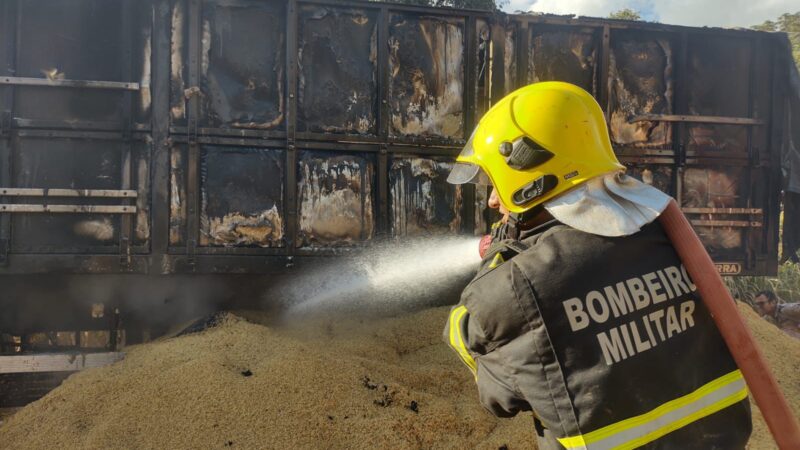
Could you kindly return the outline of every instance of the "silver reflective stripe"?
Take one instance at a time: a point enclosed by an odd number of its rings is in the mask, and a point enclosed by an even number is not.
[[[743,399],[747,396],[746,384],[739,371],[737,370],[688,395],[667,403],[647,413],[581,436],[558,439],[567,449],[601,450],[636,448],[702,418],[714,413]],[[725,381],[719,386],[708,386],[719,381]]]

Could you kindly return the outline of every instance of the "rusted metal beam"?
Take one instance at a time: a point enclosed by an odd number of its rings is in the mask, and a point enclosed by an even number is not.
[[[203,127],[196,127],[196,133],[198,137],[211,137],[215,136],[224,137],[250,138],[267,139],[286,139],[286,134],[284,131],[270,130],[236,129],[213,128]],[[183,126],[171,126],[168,131],[173,135],[186,135],[188,132],[188,128]]]
[[[677,46],[674,68],[674,82],[675,90],[672,111],[681,114],[689,112],[688,104],[689,100],[688,50],[689,42],[689,36],[687,32],[681,32],[676,40]],[[683,179],[687,157],[686,152],[686,147],[688,140],[688,134],[686,122],[678,122],[676,126],[672,126],[672,145],[675,152],[675,165],[673,186],[675,186],[674,197],[679,206],[683,204]]]
[[[197,132],[200,120],[200,110],[199,95],[193,95],[188,98],[187,135],[188,143],[186,177],[187,182],[186,195],[186,260],[192,272],[195,267],[195,260],[194,256],[200,235],[200,210],[201,186],[199,173],[200,167],[200,147],[197,141]],[[202,2],[198,0],[189,0],[187,4],[188,8],[188,57],[189,61],[188,70],[189,86],[200,86],[202,15]]]
[[[733,29],[706,27],[701,28],[681,25],[670,25],[653,22],[617,20],[596,18],[577,17],[573,15],[537,15],[526,14],[522,15],[514,15],[515,19],[532,24],[575,27],[602,27],[608,25],[611,29],[628,30],[635,30],[652,33],[663,32],[679,34],[688,31],[698,35],[707,35],[729,37],[740,37],[744,34],[755,34],[759,33],[763,35],[769,33],[760,31],[739,28]]]
[[[131,136],[134,120],[132,96],[133,92],[127,90],[123,92],[122,111],[122,121],[123,125],[122,136],[124,141],[123,145],[121,175],[121,188],[127,190],[131,189],[133,174],[133,150],[134,144]],[[123,76],[129,79],[134,79],[132,67],[133,52],[132,45],[132,19],[131,0],[122,0],[120,9],[121,29],[121,40],[123,44],[122,55],[122,70]],[[119,243],[120,267],[124,271],[129,268],[131,253],[131,243],[135,216],[126,214],[121,217],[119,231]],[[112,330],[112,350],[116,350],[116,330]],[[123,205],[131,205],[131,197],[122,197],[128,199],[123,201]]]
[[[14,77],[4,76],[0,78],[0,85],[28,86],[45,87],[78,88],[96,89],[117,90],[127,90],[136,91],[140,90],[140,84],[132,82],[99,81],[85,80],[65,80],[42,78],[20,77]]]
[[[93,189],[59,189],[37,188],[0,188],[0,196],[15,197],[83,197],[106,198],[135,198],[139,195],[136,190],[115,190]]]
[[[11,86],[2,89],[1,98],[3,106],[0,110],[0,185],[7,185],[12,183],[12,170],[13,150],[18,141],[12,132],[12,119],[14,114],[15,88]],[[17,60],[19,36],[18,24],[19,20],[19,3],[6,1],[0,5],[0,16],[2,17],[0,38],[4,40],[2,52],[4,56],[0,63],[0,75],[10,75],[16,74],[18,65]],[[6,267],[11,244],[11,217],[3,213],[0,217],[0,266]]]
[[[724,220],[690,220],[690,223],[694,226],[721,227],[723,227],[754,228],[752,227],[758,228],[762,226],[762,222],[754,221],[746,221]]]
[[[598,103],[603,106],[605,113],[606,121],[610,123],[611,108],[610,99],[611,84],[610,71],[610,27],[606,25],[602,28],[601,43],[601,48],[600,63],[598,68],[599,86],[599,92],[597,93]]]
[[[627,122],[631,123],[646,121],[684,122],[689,123],[707,123],[722,124],[745,125],[751,126],[754,125],[766,125],[765,121],[761,119],[746,118],[738,117],[710,116],[691,115],[669,114],[642,114],[631,117]]]
[[[488,79],[490,83],[489,96],[487,105],[491,105],[494,101],[503,97],[505,85],[509,80],[505,80],[505,48],[506,30],[502,22],[503,21],[496,17],[490,21],[490,29],[491,49]],[[508,26],[514,26],[513,24]]]
[[[712,208],[690,207],[685,207],[680,209],[685,213],[692,214],[729,214],[733,215],[738,214],[759,215],[763,215],[763,210],[759,208]]]
[[[135,214],[137,210],[136,206],[113,205],[47,205],[25,204],[0,204],[0,213],[80,213],[103,214]]]
[[[468,17],[465,24],[466,29],[464,34],[465,38],[464,47],[466,64],[464,72],[465,84],[465,88],[463,92],[462,107],[464,121],[463,132],[463,138],[465,139],[470,135],[475,124],[477,83],[475,69],[477,65],[477,20],[473,17]]]
[[[379,104],[378,109],[378,137],[382,143],[379,148],[376,167],[376,197],[377,204],[375,210],[376,236],[380,238],[388,235],[390,231],[389,220],[389,161],[387,141],[389,137],[390,109],[389,104],[389,87],[391,82],[389,71],[389,55],[390,13],[387,5],[382,5],[378,17],[377,35],[378,41],[377,56],[378,78],[377,83]]]
[[[528,75],[531,41],[531,29],[527,21],[521,21],[517,29],[518,33],[516,39],[516,80],[516,86],[509,90],[510,92],[517,88],[528,84]]]
[[[15,134],[21,138],[55,138],[78,139],[92,139],[118,141],[122,138],[122,132],[93,131],[73,130],[55,130],[51,129],[47,130],[41,129],[18,129]],[[137,132],[131,135],[131,139],[142,141],[147,139],[146,134]]]
[[[284,181],[284,206],[285,228],[284,240],[286,244],[287,266],[291,266],[295,248],[298,227],[297,174],[297,156],[296,137],[297,125],[298,65],[298,2],[294,0],[289,0],[286,4],[286,71],[287,75],[286,132],[285,172]]]
[[[73,353],[50,354],[0,356],[0,373],[5,374],[16,373],[78,371],[85,369],[105,366],[122,360],[126,355],[122,352],[103,352],[101,353],[83,353],[79,354]]]
[[[68,120],[48,120],[16,118],[10,120],[12,126],[16,128],[46,128],[78,130],[115,131],[124,129],[126,124],[119,122],[84,121]],[[144,124],[130,123],[130,131],[149,131],[149,124]]]
[[[473,15],[487,17],[492,15],[491,11],[477,9],[444,7],[439,7],[433,8],[426,6],[409,5],[389,2],[373,1],[366,2],[362,0],[355,1],[341,0],[301,0],[297,3],[305,5],[305,4],[335,7],[345,7],[365,9],[376,9],[388,6],[394,11],[409,12],[416,12],[428,15],[439,16],[454,16]]]
[[[465,140],[471,134],[473,129],[477,124],[478,119],[476,105],[477,99],[478,83],[476,70],[478,58],[478,50],[477,21],[474,16],[469,16],[466,21],[465,40],[466,64],[464,72],[466,88],[464,92],[463,105],[464,116],[463,136]],[[474,185],[468,184],[462,187],[462,207],[459,213],[462,217],[460,232],[472,234],[474,229],[474,218],[475,196]]]
[[[169,240],[170,162],[171,145],[169,139],[169,129],[171,117],[169,104],[170,100],[169,90],[171,49],[170,44],[170,33],[171,27],[169,2],[157,2],[153,9],[154,13],[152,32],[152,103],[151,107],[152,135],[153,140],[151,166],[152,191],[151,202],[151,252],[156,257],[162,257],[168,252]]]
[[[785,140],[789,138],[788,132],[785,128],[788,122],[784,120],[786,112],[785,108],[789,107],[783,76],[786,68],[778,62],[782,59],[777,50],[773,45],[769,61],[770,78],[769,93],[770,101],[768,115],[770,122],[767,139],[767,148],[769,164],[768,175],[765,181],[767,195],[766,202],[767,210],[774,219],[769,221],[765,235],[767,252],[768,255],[777,255],[781,252],[780,223],[781,197],[780,193],[783,182],[781,174],[781,162],[782,150]],[[777,273],[778,265],[778,257],[770,260],[770,273]],[[790,255],[784,253],[782,258],[786,258]]]

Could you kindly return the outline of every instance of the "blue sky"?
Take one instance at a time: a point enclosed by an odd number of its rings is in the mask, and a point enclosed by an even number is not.
[[[733,27],[746,27],[764,22],[765,20],[777,18],[782,13],[800,11],[800,0],[658,0],[510,0],[504,9],[509,12],[518,11],[535,11],[560,14],[572,14],[583,16],[605,17],[610,13],[627,7],[639,11],[645,20],[654,21],[671,24],[696,26]]]

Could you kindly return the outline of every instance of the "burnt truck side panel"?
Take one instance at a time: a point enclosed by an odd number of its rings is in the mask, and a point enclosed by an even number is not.
[[[570,81],[592,93],[606,112],[613,145],[628,173],[676,197],[721,269],[730,274],[776,273],[780,179],[778,163],[783,111],[778,93],[784,80],[774,65],[780,48],[774,35],[759,32],[688,28],[644,23],[425,8],[370,2],[314,0],[46,0],[8,0],[0,5],[0,268],[1,274],[249,274],[295,270],[324,256],[343,254],[376,241],[450,233],[483,234],[496,216],[485,208],[486,188],[448,185],[445,180],[456,154],[483,113],[503,95],[527,83],[550,80]]]

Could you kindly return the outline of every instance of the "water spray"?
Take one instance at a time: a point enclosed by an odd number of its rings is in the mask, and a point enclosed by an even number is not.
[[[444,295],[456,296],[477,269],[480,259],[476,249],[479,237],[444,237],[397,241],[379,244],[361,251],[349,258],[338,259],[303,272],[278,285],[269,295],[274,298],[279,296],[286,307],[286,317],[293,318],[323,312],[385,312],[443,304]]]

